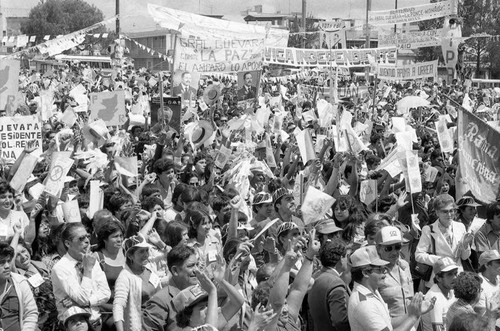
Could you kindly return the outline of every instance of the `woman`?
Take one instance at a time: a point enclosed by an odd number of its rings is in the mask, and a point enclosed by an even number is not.
[[[105,274],[111,292],[111,296],[108,302],[100,307],[103,312],[108,313],[103,315],[103,328],[107,330],[114,329],[114,322],[112,316],[114,293],[114,289],[116,281],[119,275],[124,268],[126,259],[121,248],[122,248],[124,229],[123,225],[118,220],[111,220],[98,228],[97,235],[98,244],[96,252],[98,256],[98,261]]]
[[[37,330],[38,313],[36,304],[28,281],[25,277],[11,272],[11,264],[15,254],[14,249],[4,242],[0,242],[0,292],[3,298],[0,302],[0,310],[2,313],[2,318],[0,318],[0,328],[6,331],[22,330],[25,331],[33,331]]]
[[[138,331],[142,330],[142,316],[141,310],[146,302],[157,292],[161,289],[160,278],[153,272],[149,266],[149,252],[150,246],[142,236],[138,235],[125,240],[123,246],[126,259],[126,263],[125,267],[121,272],[115,284],[115,297],[113,303],[113,315],[115,326],[118,331],[128,330],[133,331]]]
[[[32,258],[37,261],[41,261],[43,256],[47,256],[49,248],[53,239],[49,237],[51,233],[51,229],[50,224],[43,212],[41,212],[35,217],[36,236],[34,240],[32,245],[32,249],[33,253]]]
[[[200,260],[200,270],[204,270],[210,264],[216,261],[218,256],[222,256],[222,247],[221,242],[212,230],[213,219],[212,221],[209,211],[207,207],[201,203],[197,202],[193,202],[188,206],[184,220],[184,223],[188,225],[188,238],[189,236],[188,244],[197,250]]]
[[[58,313],[53,293],[50,275],[45,265],[41,262],[31,260],[31,251],[28,245],[20,238],[17,232],[10,245],[15,248],[15,260],[14,271],[19,274],[25,277],[30,285],[38,310],[39,315],[38,322],[38,326],[40,330],[45,331],[53,330],[57,329],[58,323],[57,317]]]
[[[436,197],[434,201],[434,208],[439,219],[431,224],[423,227],[420,240],[415,251],[415,261],[432,266],[442,257],[450,257],[456,262],[459,267],[459,272],[463,271],[462,260],[468,259],[471,254],[471,249],[470,245],[473,239],[473,235],[466,232],[465,226],[461,223],[454,220],[456,207],[453,197],[447,194],[443,194]],[[426,285],[429,288],[432,284],[432,280],[435,274],[432,274],[430,280]]]
[[[65,330],[70,331],[94,331],[94,329],[89,321],[90,313],[86,310],[76,306],[71,307],[68,310],[63,314],[62,319]]]
[[[357,212],[358,212],[358,205],[355,199],[349,196],[340,196],[335,202],[332,207],[333,213],[333,217],[337,226],[344,229],[350,221],[350,216]]]
[[[35,230],[34,221],[31,225],[28,217],[22,209],[12,210],[15,205],[14,200],[14,190],[10,187],[8,183],[4,181],[0,181],[0,240],[5,241],[9,238],[13,237],[15,233],[15,227],[18,226],[21,228],[21,237],[26,239],[25,240],[30,243],[34,240],[35,234]]]
[[[187,243],[189,239],[188,233],[188,229],[185,224],[179,221],[173,221],[168,223],[165,229],[164,235],[166,240],[165,239],[165,244],[171,247],[175,247],[175,246]]]
[[[65,229],[68,223],[62,223],[51,228],[51,239],[48,246],[46,255],[42,255],[41,260],[45,265],[47,270],[51,271],[53,266],[66,254],[66,248],[62,240],[62,236],[61,236]]]

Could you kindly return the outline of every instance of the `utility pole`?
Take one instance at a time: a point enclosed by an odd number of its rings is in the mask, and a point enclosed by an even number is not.
[[[365,48],[368,49],[370,48],[370,35],[369,16],[369,12],[371,9],[371,0],[366,0],[366,20],[365,24],[366,40]],[[370,86],[370,67],[366,67],[365,70],[365,78],[367,86]]]
[[[395,10],[399,9],[398,8],[398,0],[395,0]],[[394,32],[396,35],[397,31],[397,24],[394,24]]]
[[[302,37],[302,48],[305,48],[306,40],[306,36],[307,36],[305,32],[306,32],[306,0],[302,0],[302,28],[303,32]]]
[[[120,4],[120,0],[116,0],[115,4],[116,14],[117,15],[116,22],[116,33],[119,39],[120,31]]]

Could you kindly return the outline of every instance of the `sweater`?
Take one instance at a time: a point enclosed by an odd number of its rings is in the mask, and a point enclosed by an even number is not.
[[[21,329],[24,331],[33,331],[37,329],[38,315],[38,311],[29,283],[25,277],[15,273],[11,273],[11,279],[19,300],[19,318]]]

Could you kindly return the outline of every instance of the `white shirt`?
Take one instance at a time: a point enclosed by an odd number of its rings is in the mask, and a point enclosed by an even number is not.
[[[77,261],[67,253],[55,264],[52,270],[51,276],[53,287],[53,292],[56,300],[56,304],[58,311],[58,317],[60,320],[65,311],[70,307],[63,305],[63,300],[68,299],[72,300],[74,304],[83,308],[90,306],[91,310],[91,315],[90,320],[94,321],[100,318],[99,306],[107,302],[111,296],[111,292],[109,288],[105,274],[97,261],[94,265],[91,278],[83,276],[81,280],[76,267]]]
[[[435,297],[436,301],[433,309],[429,312],[423,315],[422,316],[422,323],[424,331],[434,331],[433,324],[442,328],[437,330],[445,330],[446,322],[446,317],[448,310],[451,305],[455,300],[453,290],[450,290],[448,297],[445,296],[440,289],[437,284],[434,284],[425,295],[425,299],[429,300]]]
[[[21,211],[11,210],[8,217],[5,219],[0,219],[0,240],[5,241],[9,238],[13,237],[15,233],[14,228],[15,225],[19,225],[21,229],[21,237],[24,237],[24,233],[26,228],[29,224],[29,219],[25,212]]]
[[[378,290],[374,292],[362,285],[355,282],[353,291],[349,299],[348,310],[348,317],[351,330],[362,331],[368,331],[393,330],[391,319],[387,305],[383,300]]]

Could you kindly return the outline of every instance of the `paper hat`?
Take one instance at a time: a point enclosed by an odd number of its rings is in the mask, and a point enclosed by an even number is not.
[[[500,253],[496,250],[490,250],[482,253],[479,259],[479,266],[482,266],[492,261],[500,260]]]
[[[177,313],[181,312],[183,310],[187,307],[194,305],[199,302],[208,297],[208,294],[198,285],[194,285],[185,289],[180,292],[173,298],[172,302],[175,309]]]
[[[62,320],[64,325],[66,325],[66,324],[70,318],[75,316],[82,315],[88,318],[89,317],[91,316],[90,312],[85,309],[81,308],[77,306],[72,306],[65,311],[61,317]]]
[[[212,84],[205,89],[203,95],[203,100],[207,105],[211,105],[215,103],[218,100],[221,95],[221,91],[219,86]]]
[[[267,203],[272,203],[273,201],[271,194],[270,194],[266,192],[260,192],[256,194],[255,195],[253,199],[252,204],[253,205],[257,205]]]
[[[332,219],[326,219],[318,222],[316,226],[316,231],[321,234],[329,234],[341,231],[343,231],[343,229],[337,226],[336,225],[334,220]]]
[[[211,137],[214,131],[212,124],[209,121],[205,120],[201,120],[196,123],[195,124],[191,131],[188,133],[188,137],[192,144],[197,148],[200,146],[207,140]]]
[[[350,259],[352,268],[354,268],[372,265],[377,266],[384,266],[390,263],[389,262],[381,259],[378,255],[377,250],[376,252],[376,247],[372,245],[373,246],[366,246],[359,248],[351,254]]]
[[[137,235],[127,238],[123,243],[123,248],[125,252],[125,256],[132,248],[150,248],[151,246],[141,235]]]
[[[375,242],[380,245],[390,245],[398,243],[402,243],[406,242],[403,238],[401,232],[397,227],[393,226],[387,226],[383,227],[376,233],[375,238]]]
[[[433,270],[435,274],[438,274],[442,272],[447,272],[456,269],[458,269],[458,265],[456,264],[454,260],[449,257],[443,257],[436,262],[434,263]]]

